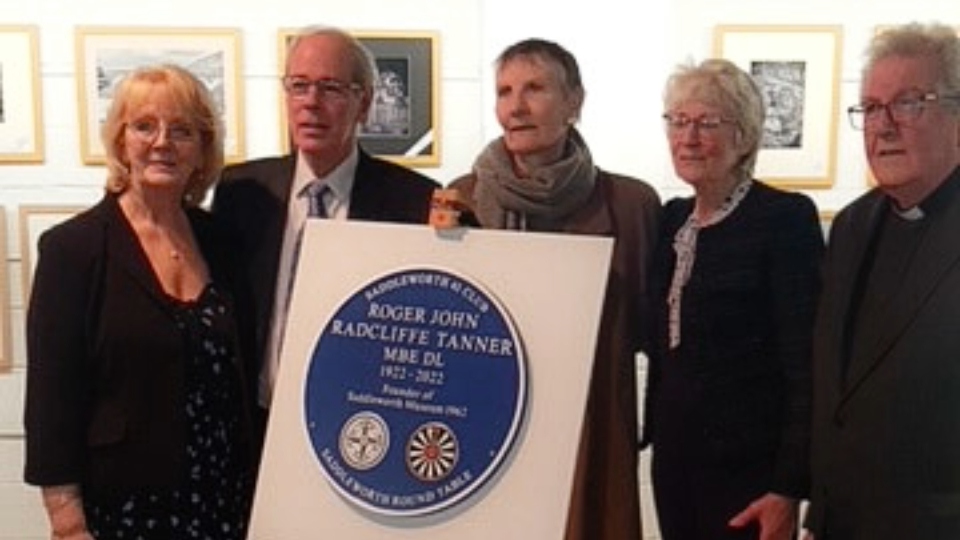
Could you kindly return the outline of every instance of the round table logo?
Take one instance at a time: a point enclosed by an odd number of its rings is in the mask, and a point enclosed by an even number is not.
[[[445,510],[468,499],[500,468],[514,443],[525,412],[527,376],[522,346],[508,315],[492,296],[462,277],[446,271],[420,268],[396,272],[374,280],[349,297],[338,309],[320,334],[309,362],[305,396],[305,414],[310,440],[324,476],[345,499],[374,513],[393,516],[418,516]]]

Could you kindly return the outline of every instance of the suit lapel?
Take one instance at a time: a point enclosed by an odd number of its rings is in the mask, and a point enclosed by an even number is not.
[[[281,202],[281,208],[286,208],[290,197],[291,185],[293,185],[297,159],[297,154],[294,153],[286,156],[268,167],[270,171],[261,177],[262,183],[275,199]]]
[[[850,359],[846,355],[850,329],[849,321],[859,276],[875,230],[886,206],[885,198],[876,190],[864,202],[862,207],[853,206],[847,214],[841,214],[835,223],[830,235],[826,261],[827,272],[821,302],[832,307],[818,316],[817,331],[817,342],[826,343],[827,351],[835,351],[836,361],[829,364],[827,375],[830,379],[831,391],[836,391],[838,396],[844,391],[844,372]]]
[[[165,296],[157,278],[135,234],[126,218],[123,214],[116,197],[110,197],[105,217],[106,250],[109,264],[119,268],[126,274],[152,298],[162,304]]]
[[[851,364],[845,398],[849,397],[882,362],[890,350],[917,317],[929,300],[935,295],[940,284],[948,273],[960,263],[960,242],[956,242],[956,232],[960,226],[960,200],[953,199],[939,215],[935,214],[927,218],[932,220],[907,272],[905,280],[897,290],[892,293],[894,297],[891,304],[897,308],[890,310],[890,316],[872,332],[870,338],[874,340],[865,350],[864,360]]]
[[[380,174],[376,169],[378,165],[363,150],[359,150],[359,156],[350,198],[349,219],[354,220],[375,220],[381,215],[382,199],[386,191],[381,189]]]
[[[294,181],[295,169],[297,157],[295,153],[278,160],[271,160],[252,172],[256,189],[247,194],[242,206],[249,210],[249,219],[255,223],[244,223],[243,228],[250,230],[247,236],[257,238],[251,247],[249,272],[250,284],[264,313],[272,313],[280,258],[286,226],[291,187]],[[264,327],[269,325],[270,316],[266,315]],[[269,196],[264,197],[261,190],[265,190]]]

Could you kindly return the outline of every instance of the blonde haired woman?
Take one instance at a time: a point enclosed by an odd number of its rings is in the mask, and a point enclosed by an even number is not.
[[[213,101],[202,83],[182,67],[164,66],[136,70],[119,84],[102,132],[108,163],[107,193],[97,205],[42,234],[27,321],[26,481],[41,488],[54,539],[180,538],[243,539],[253,476],[240,349],[237,344],[227,239],[197,206],[223,165],[222,130]]]

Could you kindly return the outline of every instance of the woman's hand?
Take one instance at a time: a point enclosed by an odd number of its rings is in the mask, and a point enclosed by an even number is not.
[[[768,493],[748,504],[747,508],[742,511],[728,522],[731,527],[738,528],[745,527],[756,520],[760,528],[760,540],[792,540],[797,529],[798,511],[798,502],[790,498],[772,493]]]
[[[65,486],[44,487],[42,491],[43,501],[51,527],[51,540],[95,540],[87,528],[79,487],[75,485],[63,485]]]

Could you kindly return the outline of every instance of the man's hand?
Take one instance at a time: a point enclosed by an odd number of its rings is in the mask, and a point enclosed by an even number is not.
[[[798,502],[790,498],[772,493],[768,493],[748,504],[747,508],[742,511],[728,522],[731,527],[738,528],[744,527],[753,522],[757,522],[760,528],[760,540],[792,540],[797,527],[798,513]]]
[[[463,227],[475,227],[480,226],[473,211],[460,192],[454,189],[436,189],[432,195],[429,219],[429,224],[436,229],[441,230]]]

